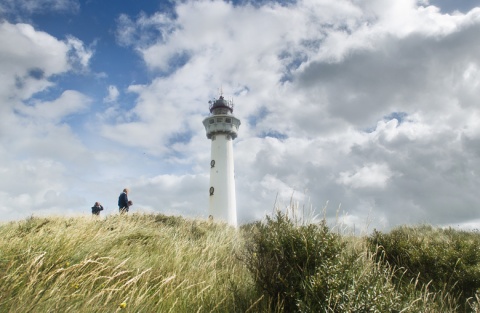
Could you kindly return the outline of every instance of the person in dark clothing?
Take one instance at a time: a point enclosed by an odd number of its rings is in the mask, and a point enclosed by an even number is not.
[[[92,209],[92,215],[97,216],[101,215],[100,214],[100,211],[104,210],[103,209],[103,207],[99,202],[95,202],[94,206],[90,209]]]
[[[129,201],[128,198],[128,193],[129,191],[126,187],[120,195],[118,201],[119,211],[121,214],[126,213],[129,211],[129,206],[133,205],[132,204],[132,201]]]

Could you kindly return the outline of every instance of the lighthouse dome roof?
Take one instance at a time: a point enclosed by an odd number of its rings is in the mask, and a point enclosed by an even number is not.
[[[231,101],[226,100],[223,96],[220,96],[219,98],[213,101],[210,101],[210,110],[211,114],[215,109],[225,108],[229,110],[231,114],[233,111],[233,102]]]

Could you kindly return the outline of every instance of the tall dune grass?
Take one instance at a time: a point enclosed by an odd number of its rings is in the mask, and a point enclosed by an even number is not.
[[[426,260],[444,260],[442,246],[452,249],[448,254],[450,263],[457,257],[456,265],[452,270],[458,279],[477,273],[480,265],[475,246],[480,234],[449,231],[438,237],[432,228],[404,228],[401,236],[396,232],[359,237],[332,231],[324,221],[317,223],[300,223],[280,212],[262,222],[254,223],[235,229],[223,224],[163,215],[146,215],[138,214],[114,215],[101,219],[89,217],[64,218],[58,217],[40,218],[34,217],[0,226],[0,312],[260,312],[356,312],[451,313],[480,312],[477,290],[468,290],[469,297],[465,298],[451,292],[456,282],[448,280],[449,285],[441,289],[431,280],[436,270],[449,271],[444,262],[430,262],[427,280],[412,267],[422,268],[421,248],[428,252]],[[467,262],[461,261],[463,248],[470,252]],[[411,245],[412,242],[427,243],[425,237],[436,245]],[[402,258],[395,257],[396,264],[387,257],[402,252]],[[415,252],[415,263],[408,263],[408,256]]]
[[[79,218],[33,218],[0,226],[0,270],[2,282],[0,286],[0,312],[111,312],[124,309],[133,312],[244,312],[257,301],[250,274],[236,256],[237,250],[241,248],[243,238],[235,230],[227,226],[199,221],[190,221],[175,217],[133,214],[121,216],[117,215],[98,220],[89,217]]]

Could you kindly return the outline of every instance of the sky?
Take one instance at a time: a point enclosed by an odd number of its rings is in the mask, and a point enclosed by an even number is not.
[[[234,147],[237,212],[240,225],[263,219],[276,209],[289,210],[305,220],[316,221],[319,217],[358,230],[387,230],[400,225],[426,224],[480,229],[480,0],[258,0],[214,1],[190,0],[0,0],[0,221],[4,222],[36,216],[89,214],[96,200],[106,208],[101,215],[118,214],[117,199],[123,188],[130,188],[131,212],[179,215],[191,218],[208,217],[210,146],[202,121],[209,114],[208,102],[222,94],[235,103],[233,114],[242,121]]]

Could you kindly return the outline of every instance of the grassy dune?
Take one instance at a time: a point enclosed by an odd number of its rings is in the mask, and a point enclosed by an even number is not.
[[[23,221],[6,224],[0,228],[0,273],[2,282],[0,286],[0,312],[112,312],[123,309],[130,312],[245,312],[256,301],[252,277],[236,256],[237,250],[241,248],[243,238],[232,228],[200,221],[190,221],[174,217],[132,214],[124,216],[117,215],[98,220],[89,217],[75,218],[31,218]]]
[[[478,233],[446,232],[429,228],[401,228],[386,234],[376,232],[369,237],[351,237],[333,232],[323,223],[316,225],[298,225],[283,214],[279,213],[263,222],[247,225],[237,230],[222,224],[161,215],[113,215],[103,219],[88,217],[64,218],[59,217],[33,218],[0,225],[0,312],[281,312],[477,312],[476,288],[480,287],[480,253],[476,247],[480,240]],[[468,260],[463,262],[464,251],[469,251]],[[421,271],[425,271],[425,261],[429,272],[423,277]],[[437,265],[443,276],[436,276]],[[419,247],[430,252],[421,254]]]

